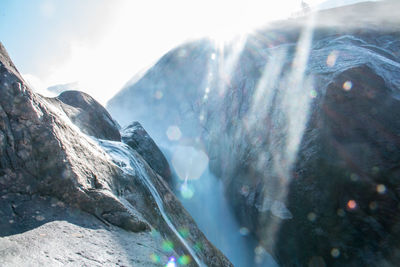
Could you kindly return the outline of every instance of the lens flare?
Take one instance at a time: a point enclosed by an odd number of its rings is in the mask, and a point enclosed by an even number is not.
[[[340,250],[336,248],[333,248],[331,251],[331,256],[334,258],[338,258],[340,255]]]
[[[376,189],[379,194],[384,194],[386,191],[386,186],[382,184],[378,184],[380,185],[377,185]]]
[[[353,85],[351,81],[346,81],[345,83],[344,81],[343,88],[345,91],[349,91],[351,90]]]
[[[310,97],[312,98],[316,98],[318,94],[317,93],[315,90],[311,90],[310,93]]]
[[[171,126],[169,126],[167,130],[166,134],[169,140],[173,141],[177,141],[181,138],[182,134],[179,127],[175,125]]]
[[[326,65],[329,67],[333,67],[335,64],[339,54],[339,52],[335,50],[331,52],[328,56],[326,61]]]
[[[160,263],[161,261],[160,256],[156,254],[155,255],[154,253],[150,255],[150,258],[152,262],[156,263]]]
[[[163,97],[163,93],[162,92],[158,90],[158,91],[155,92],[154,97],[159,100]]]
[[[239,230],[239,233],[243,236],[247,236],[249,233],[249,229],[245,227],[241,227]]]
[[[203,246],[201,242],[196,242],[194,246],[193,245],[193,249],[197,252],[201,252],[203,248]]]
[[[164,240],[162,244],[162,247],[163,251],[168,252],[172,252],[174,249],[174,245],[171,241],[167,240]]]
[[[189,234],[189,230],[186,228],[181,228],[179,229],[179,233],[183,238],[187,238]]]
[[[312,222],[314,222],[316,220],[317,216],[314,212],[310,212],[307,216],[308,220]]]
[[[347,208],[350,210],[353,210],[357,208],[357,204],[355,200],[349,200],[347,204]]]
[[[174,149],[172,158],[171,162],[174,169],[179,178],[184,181],[190,180],[194,180],[199,179],[208,166],[209,159],[207,155],[201,150],[199,150],[191,146],[179,146]],[[189,188],[183,188],[185,190]]]
[[[186,199],[191,199],[194,195],[194,188],[191,186],[187,184],[189,183],[185,182],[180,188],[180,192],[182,197]]]
[[[175,257],[170,257],[168,263],[164,266],[167,267],[176,267],[176,261]]]
[[[180,257],[179,256],[178,263],[181,265],[188,265],[191,261],[191,259],[189,255],[184,255]]]

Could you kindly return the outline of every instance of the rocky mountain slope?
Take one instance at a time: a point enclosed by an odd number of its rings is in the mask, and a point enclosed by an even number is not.
[[[117,125],[104,108],[88,95],[77,91],[65,92],[53,99],[34,94],[27,86],[10,59],[4,48],[0,43],[0,227],[0,262],[2,266],[39,265],[65,265],[76,266],[86,265],[103,266],[107,265],[134,266],[164,266],[169,260],[187,266],[230,266],[229,262],[204,236],[162,179],[139,154],[151,151],[143,149],[138,153],[142,140],[138,139],[134,149],[120,142],[121,137]],[[144,157],[151,159],[150,154]]]
[[[168,53],[136,83],[125,88],[108,103],[108,110],[122,125],[133,120],[140,120],[151,135],[154,131],[157,142],[190,144],[204,149],[208,154],[212,171],[223,181],[227,197],[240,223],[254,234],[262,246],[273,255],[282,266],[395,266],[400,256],[400,190],[400,138],[400,97],[400,21],[396,11],[400,6],[399,1],[384,1],[377,3],[368,2],[324,11],[304,17],[276,23],[247,37],[245,41],[221,47],[205,40],[184,45]],[[178,127],[183,135],[179,141],[167,137],[170,126]]]

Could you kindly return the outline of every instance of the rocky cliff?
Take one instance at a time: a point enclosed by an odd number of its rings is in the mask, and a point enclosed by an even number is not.
[[[212,171],[222,179],[228,199],[240,223],[256,235],[260,244],[272,254],[282,266],[339,266],[380,265],[395,266],[400,256],[399,194],[400,126],[399,122],[400,62],[400,22],[395,10],[400,7],[397,1],[384,1],[380,3],[365,3],[324,11],[304,17],[276,23],[247,37],[243,43],[237,42],[221,49],[212,42],[200,41],[175,49],[166,55],[136,83],[125,88],[108,104],[108,108],[115,118],[123,123],[130,120],[140,120],[150,132],[157,131],[162,141],[191,143],[196,146],[202,145],[208,154]],[[150,117],[145,113],[130,112],[129,103],[146,103],[146,107],[134,105],[136,109],[155,109],[159,117]],[[177,126],[183,134],[180,141],[170,140],[167,133],[170,126]]]
[[[205,265],[214,266],[230,266],[229,262],[204,236],[159,175],[150,167],[154,162],[147,163],[135,150],[120,142],[121,137],[116,124],[105,109],[89,96],[77,91],[65,92],[53,99],[43,97],[32,92],[14,66],[3,46],[0,44],[0,230],[0,264],[7,266],[34,265],[84,265],[163,266],[169,261],[191,266]]]

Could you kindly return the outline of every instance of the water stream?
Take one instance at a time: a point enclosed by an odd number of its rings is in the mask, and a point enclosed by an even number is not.
[[[123,143],[119,142],[103,140],[98,140],[98,142],[103,149],[110,155],[115,162],[124,164],[118,164],[123,171],[131,175],[138,175],[142,180],[149,190],[155,200],[160,213],[170,229],[172,231],[189,253],[198,266],[205,266],[190,246],[185,240],[179,233],[169,218],[165,210],[163,202],[161,197],[159,193],[152,183],[145,169],[142,164],[135,157],[130,147]]]

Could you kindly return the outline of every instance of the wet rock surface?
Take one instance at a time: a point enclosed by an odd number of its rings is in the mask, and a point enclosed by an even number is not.
[[[194,43],[171,52],[164,57],[185,65],[184,73],[178,68],[163,69],[168,65],[162,60],[140,80],[126,88],[109,103],[109,110],[117,120],[127,120],[130,110],[122,103],[128,103],[134,94],[137,102],[148,103],[143,108],[170,109],[184,104],[182,99],[189,98],[189,103],[202,103],[184,112],[178,109],[150,119],[145,113],[132,115],[132,119],[139,120],[164,134],[170,125],[177,125],[182,131],[182,142],[198,146],[199,138],[208,154],[212,171],[223,180],[227,197],[240,223],[256,235],[261,245],[271,253],[282,266],[338,266],[381,265],[396,266],[400,256],[399,191],[400,127],[399,123],[400,61],[399,52],[400,22],[394,11],[398,4],[395,0],[379,3],[366,3],[320,12],[316,17],[300,18],[278,23],[247,38],[231,69],[225,70],[216,59],[223,58],[227,63],[231,59],[227,50],[235,51],[231,46],[222,52],[211,44]],[[154,100],[154,95],[136,94],[143,88],[151,88],[155,92],[160,89],[165,97],[176,90],[196,90],[179,98]],[[187,51],[194,53],[188,57],[205,56],[201,64],[188,64],[184,56]],[[194,118],[191,123],[200,129],[195,137],[186,128],[188,118]],[[205,73],[201,82],[191,80],[184,74]],[[167,76],[171,72],[183,74],[179,82]],[[157,139],[168,141],[165,135]]]
[[[168,163],[165,157],[159,148],[143,127],[141,126],[139,122],[134,122],[122,130],[122,141],[138,152],[149,165],[155,171],[169,183],[171,183],[171,171]]]
[[[156,190],[163,197],[162,202],[166,202],[168,216],[172,217],[177,228],[189,229],[185,237],[193,247],[198,241],[202,247],[194,254],[209,266],[230,266],[229,261],[207,240],[162,180],[133,149],[128,152],[142,168],[128,172],[124,171],[123,166],[112,158],[99,143],[106,142],[87,136],[85,132],[96,137],[119,140],[115,125],[105,110],[89,96],[80,92],[65,92],[56,99],[48,99],[35,94],[28,88],[10,59],[4,48],[0,43],[0,204],[1,261],[2,265],[19,265],[25,258],[30,258],[32,264],[79,265],[84,262],[90,265],[109,265],[151,266],[148,253],[152,251],[156,256],[152,257],[154,265],[161,265],[167,262],[160,262],[169,256],[179,257],[190,254],[183,241],[172,232],[167,224],[152,192]],[[108,253],[106,247],[121,242],[121,250],[114,256],[115,249]],[[94,124],[84,124],[98,119],[100,129],[92,128]],[[80,244],[89,244],[87,249],[75,245],[80,238]],[[143,175],[152,180],[151,184],[146,183]],[[71,236],[77,230],[82,237]],[[193,259],[188,266],[197,266]],[[167,240],[169,245],[167,250],[163,245]],[[106,245],[106,240],[114,240]]]

